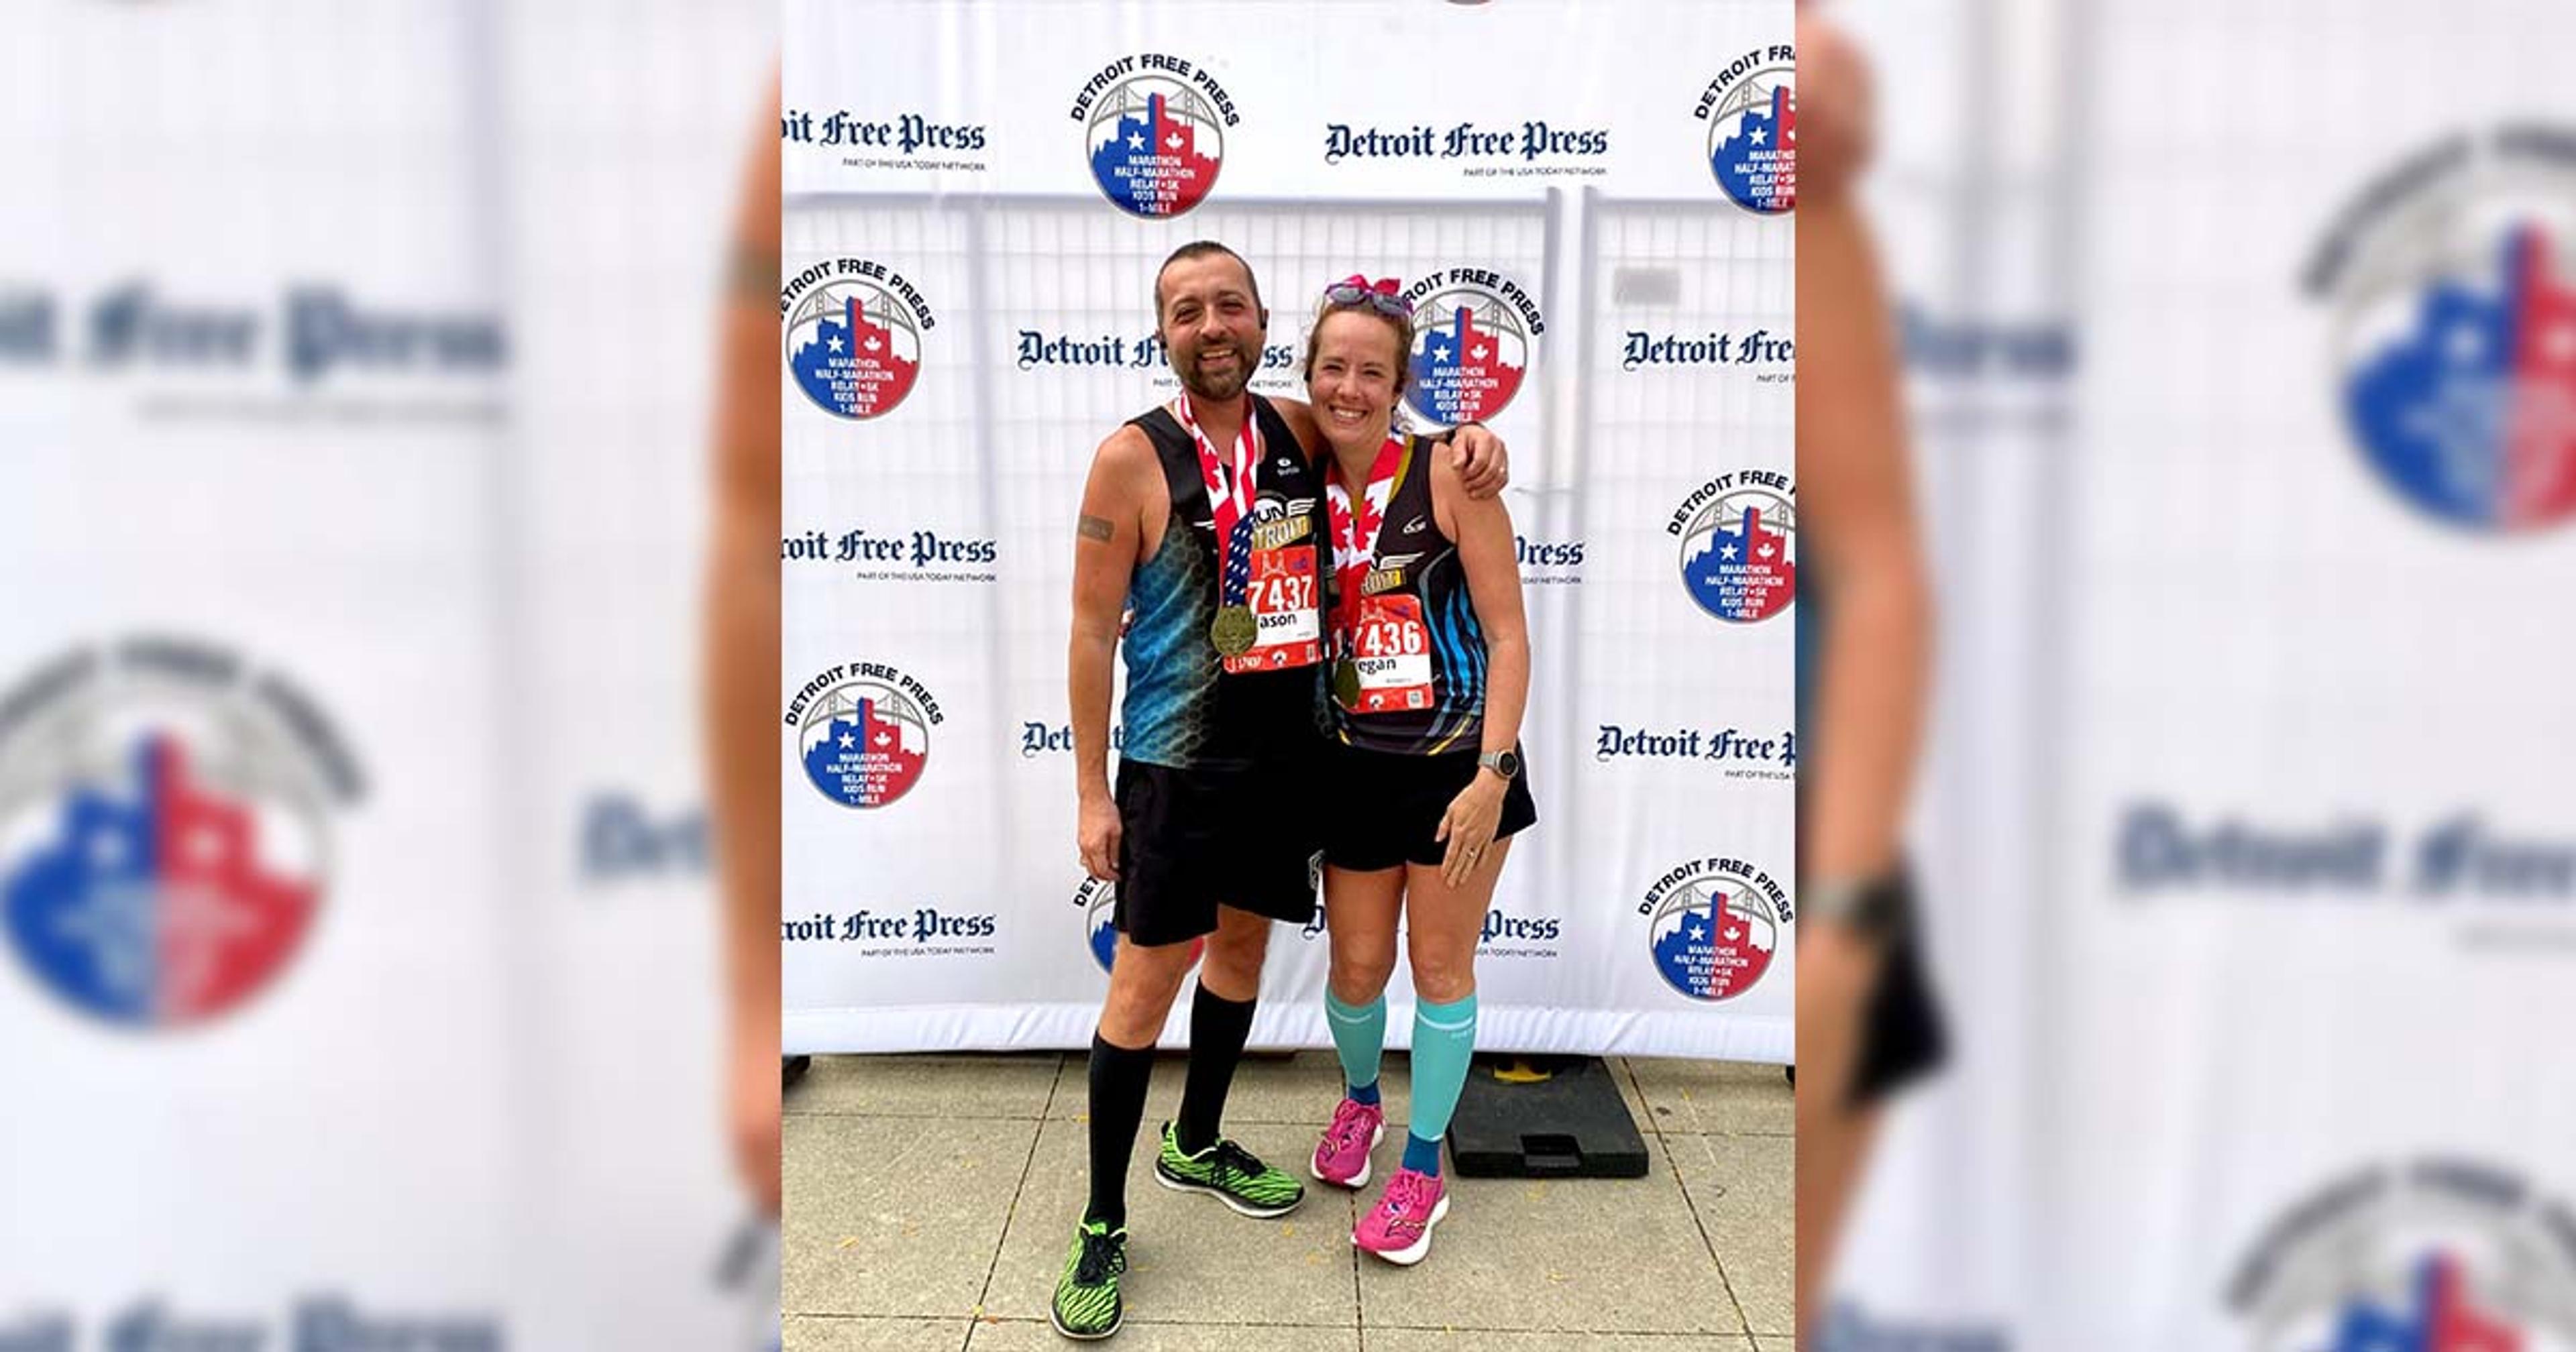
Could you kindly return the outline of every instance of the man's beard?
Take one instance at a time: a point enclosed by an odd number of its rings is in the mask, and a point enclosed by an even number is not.
[[[1174,359],[1173,368],[1186,390],[1201,399],[1213,402],[1231,401],[1241,395],[1247,387],[1252,369],[1249,352],[1240,347],[1234,347],[1236,360],[1231,370],[1210,374],[1201,369],[1199,360],[1213,350],[1228,350],[1201,348],[1187,363]]]

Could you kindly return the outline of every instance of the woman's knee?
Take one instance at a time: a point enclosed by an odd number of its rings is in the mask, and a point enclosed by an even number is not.
[[[1448,1004],[1464,998],[1474,991],[1472,952],[1464,956],[1426,954],[1418,951],[1410,955],[1410,971],[1416,996],[1431,1003]]]
[[[1395,957],[1391,948],[1385,952],[1352,953],[1337,950],[1331,958],[1329,983],[1335,996],[1347,1004],[1360,1004],[1374,999],[1383,992],[1394,971]]]

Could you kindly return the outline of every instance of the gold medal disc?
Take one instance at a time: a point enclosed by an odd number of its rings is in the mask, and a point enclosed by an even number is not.
[[[1211,627],[1210,635],[1213,645],[1223,657],[1237,657],[1251,650],[1258,636],[1258,625],[1250,609],[1241,605],[1226,605],[1219,610]]]
[[[1360,678],[1356,662],[1346,656],[1336,664],[1333,677],[1333,690],[1338,701],[1347,709],[1356,709],[1360,696]]]

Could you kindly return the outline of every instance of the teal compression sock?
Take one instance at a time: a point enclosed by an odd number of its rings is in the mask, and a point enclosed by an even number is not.
[[[1365,1005],[1353,1006],[1344,1003],[1327,991],[1326,1002],[1329,1029],[1344,1072],[1350,1098],[1363,1103],[1376,1103],[1378,1096],[1377,1086],[1386,1022],[1386,1003],[1382,992]]]
[[[1477,997],[1471,992],[1458,1001],[1446,1004],[1417,1001],[1412,1046],[1412,1113],[1403,1167],[1427,1174],[1439,1175],[1439,1146],[1446,1133],[1465,1080],[1473,1050],[1477,1010]]]

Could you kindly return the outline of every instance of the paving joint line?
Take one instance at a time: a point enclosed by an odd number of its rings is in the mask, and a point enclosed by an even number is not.
[[[1652,1108],[1636,1075],[1633,1059],[1622,1057],[1621,1065],[1637,1095],[1637,1102],[1646,1109],[1649,1126],[1663,1150],[1668,1168],[1717,1271],[1723,1288],[1735,1310],[1743,1335],[1749,1342],[1754,1336],[1742,1301],[1735,1292],[1723,1258],[1719,1253],[1698,1206],[1681,1174],[1678,1162],[1671,1147],[1670,1135],[1655,1118]]]
[[[1362,1287],[1362,1254],[1356,1242],[1350,1246],[1351,1269],[1351,1283],[1354,1301],[1353,1318],[1359,1352],[1367,1352],[1368,1342],[1364,1295]],[[1352,1230],[1355,1235],[1359,1205],[1359,1190],[1348,1191],[1344,1199]]]
[[[1703,1244],[1717,1269],[1721,1284],[1735,1310],[1742,1335],[1750,1342],[1754,1337],[1743,1303],[1734,1290],[1731,1277],[1685,1180],[1666,1134],[1659,1125],[1654,1125],[1654,1133],[1659,1143],[1663,1144],[1667,1167],[1703,1240]],[[1637,1089],[1639,1102],[1647,1106],[1651,1125],[1652,1110],[1635,1075],[1633,1061],[1621,1058],[1631,1082]]]
[[[975,1333],[989,1302],[999,1262],[1016,1218],[1020,1202],[1035,1162],[1063,1075],[1063,1068],[1069,1054],[1058,1053],[1058,1074],[1050,1079],[1047,1102],[1036,1120],[1039,1126],[1032,1134],[1032,1139],[1001,1228],[996,1238],[986,1277],[967,1325],[965,1338],[959,1346],[959,1352],[966,1352],[973,1344]]]

